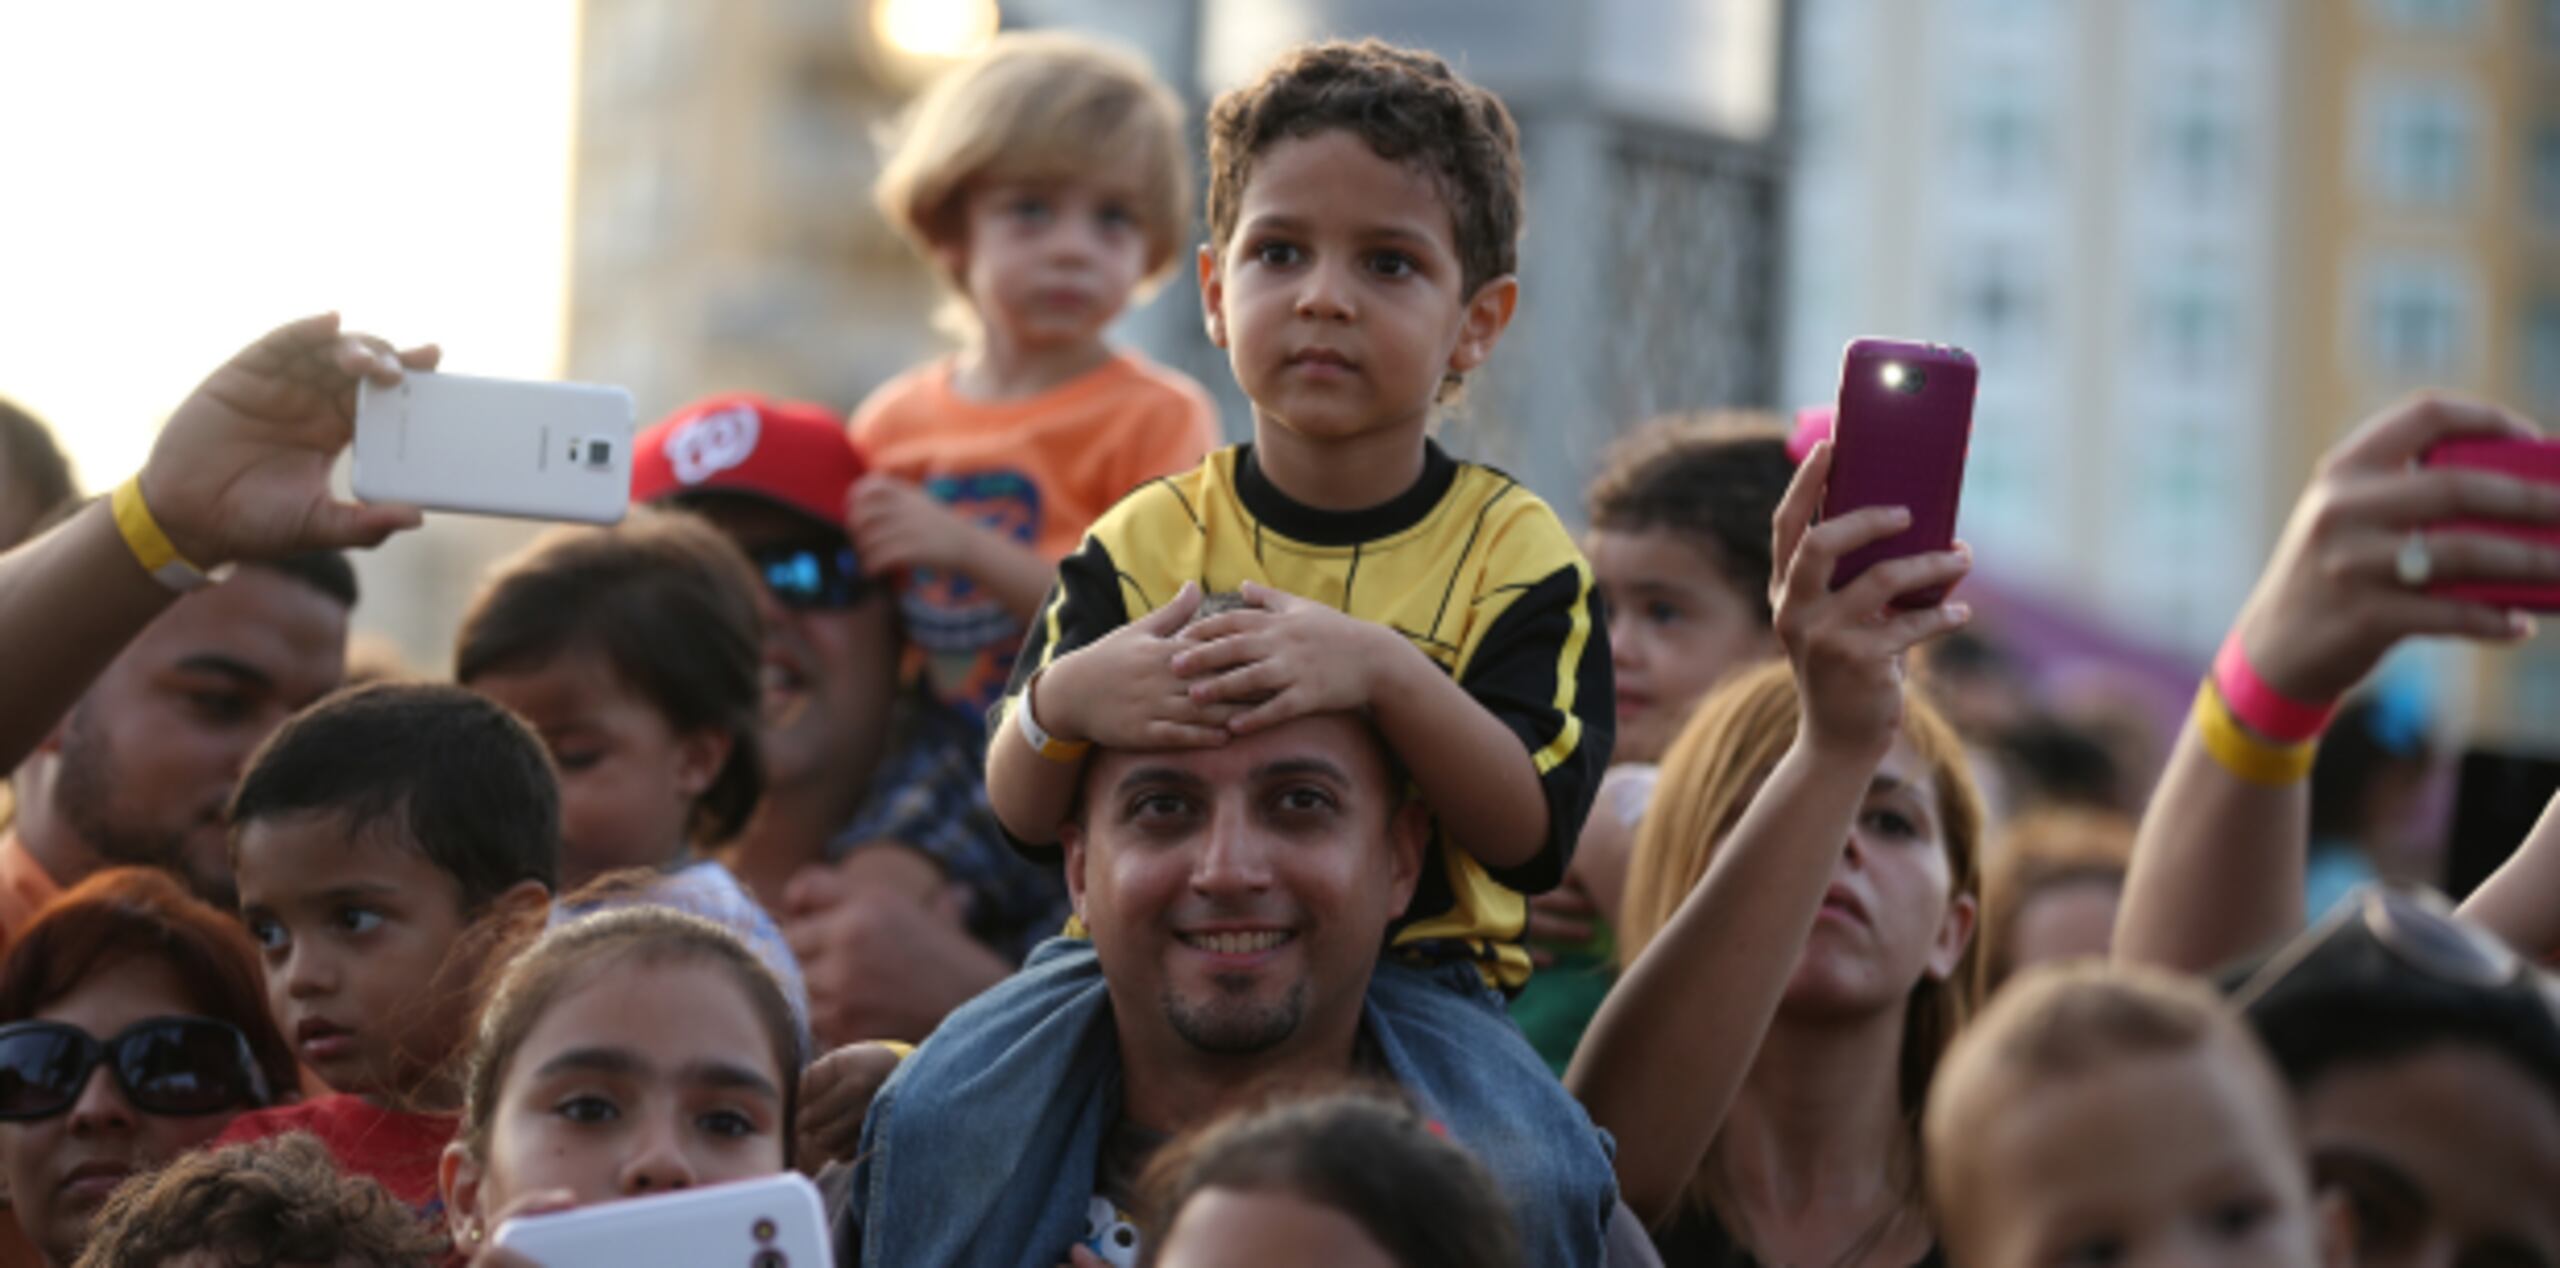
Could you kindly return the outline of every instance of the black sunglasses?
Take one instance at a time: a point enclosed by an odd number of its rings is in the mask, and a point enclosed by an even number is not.
[[[165,1117],[190,1117],[268,1105],[273,1096],[243,1032],[229,1023],[202,1017],[170,1016],[142,1020],[104,1042],[72,1024],[33,1020],[0,1027],[0,1122],[54,1118],[72,1108],[99,1064],[106,1062],[128,1101],[140,1112]]]
[[[746,552],[773,597],[788,608],[811,610],[838,610],[853,607],[868,597],[874,585],[862,571],[854,547],[848,543],[812,544],[803,543],[760,547]]]

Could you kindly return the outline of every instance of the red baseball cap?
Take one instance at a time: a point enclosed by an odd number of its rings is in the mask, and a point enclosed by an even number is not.
[[[638,434],[634,459],[632,501],[646,503],[702,492],[731,493],[757,497],[842,529],[848,492],[866,470],[841,421],[833,412],[815,404],[775,401],[749,392],[710,397],[683,407]]]

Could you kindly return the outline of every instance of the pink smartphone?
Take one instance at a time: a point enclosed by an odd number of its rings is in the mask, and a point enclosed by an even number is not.
[[[1831,584],[1838,590],[1878,563],[1906,556],[1946,550],[1953,545],[1978,372],[1971,354],[1948,345],[1859,338],[1847,347],[1832,437],[1834,454],[1821,515],[1826,520],[1869,506],[1902,506],[1911,510],[1911,524],[1903,531],[1855,550],[1840,560]],[[1898,596],[1894,606],[1910,609],[1931,607],[1945,600],[1947,587],[1933,587]]]
[[[2560,440],[2467,439],[2440,442],[2420,459],[2423,466],[2475,469],[2551,485],[2560,485]],[[2541,612],[2560,612],[2560,584],[2495,581],[2454,581],[2430,585],[2432,593],[2498,606]],[[2560,547],[2560,526],[2531,526],[2499,521],[2459,520],[2430,526],[2435,529],[2501,535],[2544,546]]]

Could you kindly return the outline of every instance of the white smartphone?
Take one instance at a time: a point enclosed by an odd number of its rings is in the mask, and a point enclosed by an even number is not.
[[[503,380],[410,370],[396,387],[382,388],[367,380],[359,390],[351,484],[358,499],[480,514],[610,524],[622,519],[629,502],[635,409],[623,388],[586,384]]]
[[[661,1264],[685,1268],[832,1268],[831,1247],[816,1186],[796,1172],[774,1176],[513,1219],[498,1227],[492,1243],[528,1257],[545,1268],[617,1268],[637,1264]]]

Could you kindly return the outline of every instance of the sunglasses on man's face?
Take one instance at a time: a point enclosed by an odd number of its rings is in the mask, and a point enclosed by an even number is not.
[[[55,1021],[32,1021],[0,1026],[0,1121],[27,1121],[53,1118],[73,1108],[99,1064],[106,1064],[129,1103],[138,1111],[156,1116],[189,1117],[264,1106],[271,1101],[271,1090],[242,1032],[228,1023],[208,1018],[173,1016],[140,1021],[104,1041],[75,1026]]]
[[[759,547],[748,551],[749,559],[775,599],[786,607],[803,610],[840,610],[855,606],[869,596],[873,582],[862,573],[854,547],[848,543],[809,544],[805,543]]]

